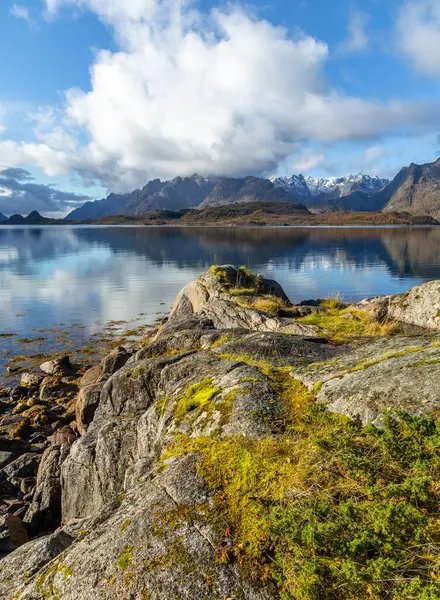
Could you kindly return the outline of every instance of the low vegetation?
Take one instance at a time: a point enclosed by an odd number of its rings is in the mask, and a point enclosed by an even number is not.
[[[393,224],[397,225],[418,224],[437,224],[436,220],[431,217],[418,216],[407,213],[383,213],[344,211],[316,214],[311,214],[304,205],[291,202],[258,202],[237,203],[200,209],[163,210],[131,216],[115,215],[101,218],[96,222],[102,224],[137,224],[151,225],[180,224],[184,226],[216,225],[257,226],[296,226],[327,225],[331,226],[346,225],[376,225]]]
[[[230,274],[226,268],[221,266],[211,266],[208,272],[216,277],[221,284],[224,292],[228,293],[231,298],[239,305],[248,308],[259,310],[272,316],[277,316],[281,314],[288,315],[292,305],[284,299],[275,295],[265,293],[264,286],[264,279],[262,274],[253,274],[247,266],[241,266],[237,271],[235,277],[231,278]]]
[[[385,420],[383,429],[364,428],[341,416],[329,414],[321,405],[299,402],[301,410],[296,410],[284,433],[279,436],[261,439],[231,438],[181,438],[168,455],[178,456],[192,451],[200,454],[199,473],[215,493],[213,506],[207,509],[207,519],[217,528],[221,539],[228,537],[234,541],[233,545],[217,548],[218,560],[226,562],[237,559],[250,576],[276,585],[283,600],[377,600],[381,599],[410,600],[434,600],[440,598],[440,517],[438,511],[440,499],[440,425],[429,418],[422,419],[402,414]],[[303,394],[299,386],[295,394]]]
[[[345,341],[349,338],[361,336],[386,336],[397,332],[398,328],[396,323],[379,323],[369,311],[362,309],[357,309],[352,307],[346,308],[342,305],[338,299],[333,299],[323,303],[324,310],[314,312],[297,320],[300,322],[315,325],[322,329],[325,334],[329,334],[334,341]]]

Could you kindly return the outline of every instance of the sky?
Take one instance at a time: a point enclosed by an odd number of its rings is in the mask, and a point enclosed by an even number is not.
[[[403,165],[434,161],[440,156],[440,2],[435,0],[255,0],[251,3],[174,0],[0,0],[0,182],[0,213],[24,213],[35,209],[52,216],[64,214],[86,200],[104,197],[108,192],[127,193],[154,178],[169,179],[179,175],[289,175],[300,172],[317,177],[331,177],[361,172],[392,178]]]

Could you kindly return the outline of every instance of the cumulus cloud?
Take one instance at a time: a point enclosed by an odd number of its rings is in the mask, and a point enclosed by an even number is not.
[[[301,153],[294,161],[292,165],[293,170],[298,172],[305,173],[315,168],[322,166],[326,163],[325,154],[322,152],[318,152],[308,149]]]
[[[290,35],[287,31],[237,8],[217,9],[207,14],[196,11],[190,0],[46,0],[47,18],[55,18],[60,8],[65,5],[94,12],[114,33],[119,50],[98,52],[91,69],[91,88],[88,92],[78,89],[68,90],[63,110],[40,114],[35,123],[36,141],[23,143],[0,141],[0,162],[15,166],[34,164],[53,177],[75,171],[87,182],[100,181],[112,191],[127,191],[141,185],[151,177],[165,178],[196,173],[204,175],[232,175],[269,173],[290,156],[300,152],[306,143],[374,139],[388,133],[412,133],[430,128],[440,116],[440,105],[414,101],[381,103],[348,96],[330,86],[324,77],[324,68],[329,56],[328,45],[305,34]]]
[[[398,46],[403,55],[410,60],[415,69],[428,75],[440,78],[440,3],[436,0],[412,0],[405,3],[402,8],[397,21]]]
[[[0,212],[9,216],[14,213],[27,214],[33,210],[37,210],[41,212],[46,216],[58,216],[91,199],[85,195],[61,191],[54,186],[35,183],[31,174],[26,169],[9,167],[0,171]]]
[[[30,27],[35,27],[36,25],[32,19],[28,8],[24,6],[17,4],[13,4],[10,9],[10,14],[16,18],[21,19],[27,22]]]
[[[348,34],[346,39],[340,43],[337,49],[338,53],[344,55],[352,54],[362,52],[368,48],[369,42],[369,38],[366,30],[370,19],[368,14],[360,11],[353,11],[350,17],[348,25]]]

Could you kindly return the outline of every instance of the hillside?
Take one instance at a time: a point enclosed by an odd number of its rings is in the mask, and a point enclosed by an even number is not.
[[[343,212],[330,211],[326,213],[311,213],[304,204],[292,202],[250,202],[221,206],[217,206],[200,209],[186,209],[178,211],[160,211],[132,216],[122,215],[103,217],[95,222],[99,224],[129,224],[162,225],[182,225],[186,226],[209,225],[250,226],[308,226],[327,225],[331,226],[358,225],[438,225],[437,221],[431,217],[412,216],[408,213],[393,213],[342,211]]]
[[[37,211],[33,211],[24,217],[20,214],[14,214],[4,220],[0,220],[0,225],[32,225],[55,224],[62,224],[66,222],[64,220],[58,219],[47,218],[43,216]]]
[[[406,211],[415,215],[430,215],[436,218],[440,217],[440,159],[434,162],[418,165],[413,163],[408,167],[403,168],[389,184],[382,190],[375,195],[372,200],[378,205],[382,204],[384,212],[400,211]]]

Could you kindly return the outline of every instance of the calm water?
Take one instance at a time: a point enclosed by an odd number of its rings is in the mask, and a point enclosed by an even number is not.
[[[78,336],[88,337],[110,320],[129,322],[123,326],[133,328],[133,323],[152,323],[160,312],[168,311],[175,296],[184,284],[201,273],[212,263],[247,264],[255,271],[276,279],[283,285],[293,302],[340,293],[347,300],[352,301],[379,294],[398,293],[426,280],[440,278],[440,228],[284,228],[262,229],[102,227],[0,227],[0,334],[15,333],[15,338],[0,337],[0,363],[8,355],[22,353],[23,346],[17,347],[17,336],[32,338],[55,327],[73,328]]]

